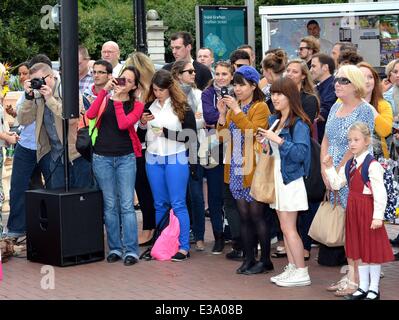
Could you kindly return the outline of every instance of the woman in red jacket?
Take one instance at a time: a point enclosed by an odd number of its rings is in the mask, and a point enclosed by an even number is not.
[[[110,251],[107,260],[110,264],[123,258],[125,265],[132,265],[138,262],[139,254],[137,223],[136,215],[134,210],[133,199],[136,174],[136,157],[141,157],[141,145],[134,127],[135,123],[139,120],[144,108],[143,104],[135,99],[135,91],[140,83],[140,75],[137,69],[131,65],[124,69],[121,76],[124,80],[118,81],[111,79],[99,93],[97,98],[90,107],[86,114],[89,119],[97,118],[96,126],[99,131],[94,145],[93,162],[93,171],[100,188],[103,193],[105,223],[107,234],[107,239]],[[107,92],[113,88],[113,95],[109,96]],[[105,98],[105,109],[101,107]]]

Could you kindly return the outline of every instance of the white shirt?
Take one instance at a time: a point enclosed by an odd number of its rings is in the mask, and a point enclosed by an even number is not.
[[[146,133],[147,150],[149,153],[162,156],[166,156],[176,154],[187,150],[184,143],[165,138],[162,133],[161,135],[157,134],[161,128],[166,128],[175,131],[182,131],[182,124],[173,110],[170,97],[165,101],[163,106],[160,105],[158,99],[153,102],[149,108],[154,118],[154,120],[147,122],[147,135]]]
[[[121,71],[123,67],[124,66],[120,63],[118,63],[113,69],[112,76],[115,78],[119,77]]]
[[[387,201],[387,195],[384,183],[383,177],[384,173],[384,169],[378,161],[371,161],[369,168],[369,175],[372,191],[365,185],[363,189],[363,194],[372,194],[373,198],[374,206],[373,219],[383,220]],[[334,167],[329,168],[325,170],[326,173],[331,186],[334,190],[338,190],[348,183],[345,174],[345,166],[342,166],[338,174]],[[358,169],[363,162],[364,162],[365,158],[369,152],[367,151],[355,158],[357,162],[356,167]]]

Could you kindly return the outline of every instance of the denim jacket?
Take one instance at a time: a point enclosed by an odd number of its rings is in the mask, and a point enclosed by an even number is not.
[[[283,128],[279,134],[280,137],[284,139],[284,143],[279,148],[281,163],[281,172],[284,184],[288,184],[293,181],[303,176],[308,176],[310,172],[311,153],[310,136],[310,129],[308,125],[298,118],[295,123],[294,127],[291,129],[287,128]],[[271,126],[278,117],[275,115],[269,116],[269,126]],[[292,131],[293,136],[290,135]]]

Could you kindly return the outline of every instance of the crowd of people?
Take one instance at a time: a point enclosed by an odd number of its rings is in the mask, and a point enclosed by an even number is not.
[[[313,241],[307,233],[321,202],[310,198],[305,181],[310,176],[312,139],[320,144],[321,179],[331,202],[337,201],[346,211],[346,237],[344,249],[350,272],[326,289],[351,300],[380,299],[379,284],[382,263],[399,260],[391,246],[399,246],[399,236],[389,241],[383,222],[393,218],[388,213],[387,176],[392,176],[397,189],[398,177],[396,165],[399,149],[399,59],[386,65],[386,78],[382,80],[374,68],[366,62],[351,43],[331,44],[320,38],[317,21],[308,22],[309,35],[298,42],[298,59],[289,60],[283,48],[271,48],[263,56],[260,73],[255,67],[255,51],[247,44],[231,53],[228,61],[215,61],[211,48],[199,48],[195,60],[191,55],[193,40],[188,32],[178,32],[172,35],[170,45],[175,61],[156,71],[150,57],[135,51],[121,65],[119,46],[110,40],[102,45],[101,59],[93,61],[85,47],[79,46],[79,68],[80,112],[93,126],[93,154],[92,163],[80,156],[75,145],[80,119],[69,120],[69,145],[64,147],[62,132],[62,103],[60,76],[43,53],[19,65],[19,82],[24,91],[15,109],[6,106],[1,108],[0,147],[15,144],[10,193],[10,214],[3,236],[18,239],[26,234],[26,207],[23,193],[30,188],[63,188],[63,149],[68,147],[71,188],[99,188],[103,194],[105,227],[108,246],[107,262],[112,263],[121,259],[126,266],[137,264],[140,256],[140,245],[148,245],[158,224],[172,208],[180,224],[179,249],[170,259],[179,262],[190,258],[190,250],[204,251],[205,215],[210,217],[214,240],[211,253],[221,255],[228,240],[232,245],[225,258],[242,262],[235,273],[246,275],[267,273],[274,270],[272,258],[287,258],[287,264],[283,272],[269,279],[278,286],[289,287],[311,285],[311,278],[306,262],[310,257]],[[260,154],[266,152],[274,157],[274,201],[266,204],[253,198],[251,187]],[[7,129],[3,111],[15,117],[20,129],[18,134]],[[138,230],[135,194],[142,212],[142,230]],[[6,68],[0,63],[0,90],[5,81]],[[275,252],[271,252],[271,239],[280,240]],[[367,168],[368,183],[363,183],[363,167]],[[0,206],[5,198],[0,183]],[[3,162],[3,152],[0,152],[0,170]]]

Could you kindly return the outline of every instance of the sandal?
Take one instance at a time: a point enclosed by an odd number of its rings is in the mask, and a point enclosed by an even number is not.
[[[331,284],[330,286],[325,289],[330,292],[334,292],[345,286],[348,280],[347,276],[345,274],[345,276],[340,279],[340,280],[336,282]]]
[[[337,297],[343,297],[349,295],[350,295],[356,292],[358,288],[358,284],[355,283],[349,280],[348,280],[346,284],[343,288],[338,289],[334,294]]]

